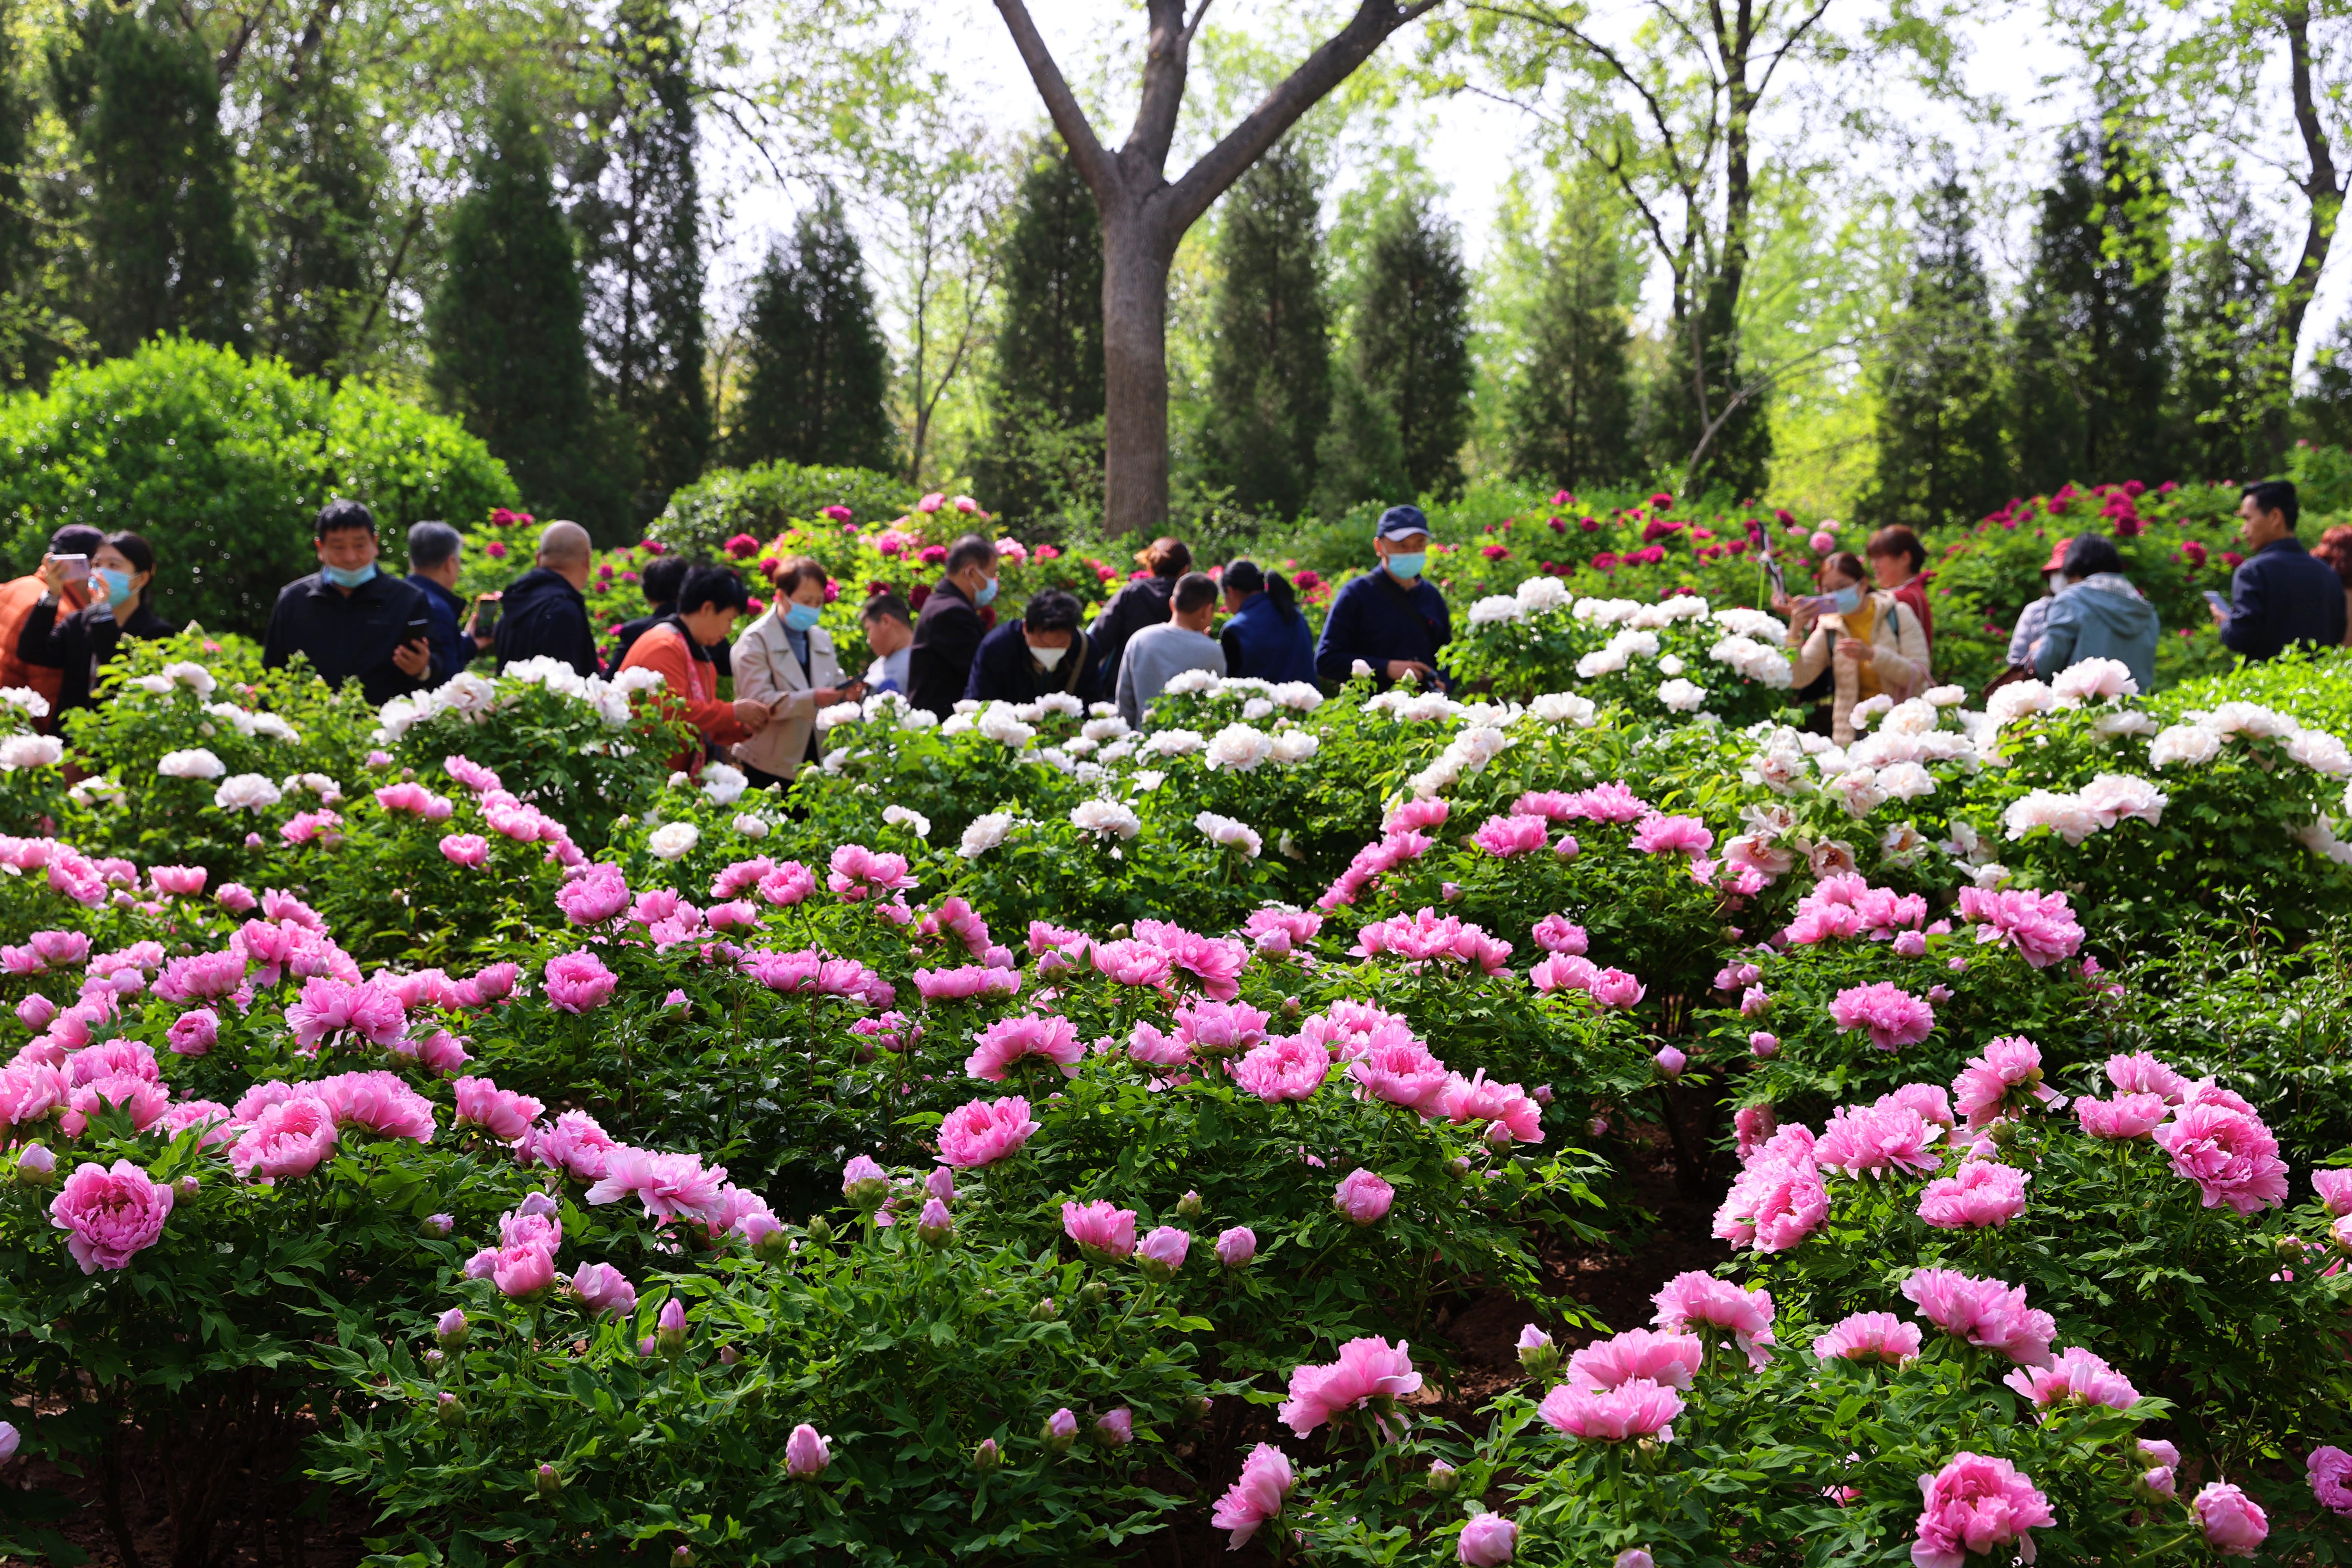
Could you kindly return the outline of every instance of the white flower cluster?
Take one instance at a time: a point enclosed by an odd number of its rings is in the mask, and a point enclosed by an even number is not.
[[[1655,658],[1660,650],[1660,642],[1654,631],[1647,628],[1626,627],[1618,631],[1601,647],[1580,657],[1575,668],[1579,679],[1588,679],[1625,670],[1634,658]]]
[[[1191,754],[1202,751],[1209,742],[1197,731],[1186,729],[1171,729],[1152,732],[1141,742],[1139,749],[1143,754],[1163,758],[1173,758]]]
[[[297,743],[300,737],[294,726],[274,712],[247,710],[228,703],[205,703],[202,710],[211,719],[226,724],[244,737],[249,739],[265,736],[283,743]]]
[[[2008,839],[2018,840],[2037,828],[2049,827],[2071,846],[2077,846],[2093,834],[2112,828],[2126,818],[2137,818],[2157,826],[2169,797],[2147,780],[2129,775],[2103,773],[2073,794],[2036,789],[2011,804],[2002,816]]]
[[[2149,743],[2149,764],[2160,770],[2181,764],[2201,765],[2218,758],[2225,745],[2240,736],[2284,740],[2285,752],[2295,762],[2332,778],[2352,777],[2352,752],[2338,737],[2326,731],[2305,729],[2294,717],[2252,702],[2231,701],[2219,705],[2210,712],[2188,714],[2188,722],[2170,725],[2159,731]]]
[[[199,698],[209,697],[217,686],[217,679],[207,668],[192,661],[174,661],[164,666],[160,672],[132,679],[126,684],[154,695],[163,696],[183,688],[191,690]]]
[[[1427,799],[1453,787],[1463,776],[1481,772],[1512,742],[1503,728],[1489,723],[1465,725],[1430,765],[1408,779],[1406,787],[1415,796]]]
[[[714,805],[724,806],[732,805],[746,792],[749,783],[747,774],[741,770],[725,763],[714,761],[707,764],[701,773],[700,785],[702,792]]]
[[[1069,820],[1080,830],[1106,838],[1133,839],[1139,831],[1140,820],[1134,811],[1121,803],[1100,799],[1083,802],[1071,811]]]
[[[1247,858],[1256,858],[1262,854],[1263,841],[1255,831],[1238,820],[1205,811],[1195,816],[1194,826],[1208,837],[1224,847],[1241,849]]]
[[[894,804],[885,807],[881,817],[887,825],[907,826],[917,838],[928,838],[932,825],[927,816],[906,806]]]
[[[1792,666],[1780,647],[1734,631],[1717,639],[1708,649],[1708,658],[1726,665],[1745,679],[1775,689],[1785,689],[1792,684]]]
[[[982,815],[968,826],[961,837],[958,854],[967,859],[974,859],[1003,844],[1018,820],[1012,813],[997,812]]]
[[[12,772],[30,768],[54,766],[62,761],[64,752],[63,742],[58,737],[32,734],[17,734],[0,739],[0,771]]]
[[[47,699],[32,689],[22,687],[0,688],[0,706],[16,708],[33,720],[47,716],[51,708]]]
[[[582,677],[568,664],[545,655],[507,665],[495,679],[462,670],[432,690],[390,700],[378,710],[375,744],[395,744],[415,724],[451,713],[474,724],[521,700],[521,688],[535,685],[592,709],[606,728],[620,729],[628,722],[633,695],[664,686],[660,673],[640,666],[621,670],[609,680],[600,676]]]
[[[1399,685],[1367,700],[1363,705],[1367,710],[1381,712],[1401,722],[1424,723],[1452,719],[1459,714],[1461,706],[1440,691],[1411,689]]]

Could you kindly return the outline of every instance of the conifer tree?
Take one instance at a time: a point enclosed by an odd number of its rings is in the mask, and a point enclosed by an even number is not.
[[[1976,249],[1968,189],[1949,168],[1919,204],[1910,278],[1875,374],[1880,401],[1874,479],[1857,510],[1873,525],[1905,524],[1916,530],[1979,518],[2000,506],[2011,486],[2003,442],[2000,331],[1991,309],[1989,283]]]
[[[1351,322],[1349,359],[1355,380],[1387,410],[1398,434],[1410,494],[1452,496],[1462,485],[1460,452],[1469,426],[1473,369],[1469,347],[1469,283],[1456,228],[1443,220],[1424,199],[1388,205],[1376,222]]]
[[[1761,495],[1768,480],[1772,445],[1768,399],[1756,366],[1745,363],[1739,348],[1735,291],[1727,278],[1702,279],[1693,289],[1697,302],[1667,324],[1664,367],[1654,387],[1648,435],[1652,458],[1662,473],[1679,474],[1689,468],[1691,488],[1699,492],[1720,485],[1742,499]]]
[[[265,93],[257,181],[268,195],[267,216],[258,226],[259,340],[256,346],[282,357],[297,371],[312,375],[337,372],[362,346],[355,341],[372,290],[373,256],[388,162],[354,91],[337,79],[331,64],[314,54],[289,76],[271,80]]]
[[[1528,321],[1526,358],[1508,379],[1505,424],[1509,463],[1515,474],[1570,489],[1631,479],[1640,466],[1633,446],[1633,392],[1627,360],[1631,314],[1625,307],[1624,258],[1614,225],[1615,209],[1603,198],[1564,192],[1546,270]]]
[[[2165,191],[2152,165],[2124,137],[2084,127],[2070,132],[2062,143],[2056,182],[2041,195],[2032,261],[2015,329],[2011,433],[2022,489],[2047,490],[2066,483],[2163,479],[2179,473],[2165,431],[2165,402],[2169,366],[2166,317],[2170,279]]]
[[[495,100],[487,142],[476,157],[471,189],[457,203],[446,226],[445,278],[428,310],[433,383],[443,399],[509,468],[532,511],[577,520],[603,540],[618,539],[630,521],[626,487],[610,468],[615,448],[594,405],[583,330],[583,294],[573,236],[558,202],[551,156],[530,100],[511,84]]]
[[[2276,322],[2276,289],[2266,257],[2273,242],[2241,195],[2219,214],[2213,232],[2187,247],[2172,331],[2174,383],[2172,421],[2186,473],[2198,478],[2252,480],[2275,471],[2284,458],[2290,396],[2288,347]]]
[[[698,476],[710,452],[711,421],[704,374],[703,264],[692,89],[684,33],[667,0],[622,0],[603,50],[601,89],[585,110],[593,128],[571,173],[576,197],[571,216],[582,243],[587,343],[602,401],[634,440],[638,481],[633,501],[640,521],[658,515],[672,490]]]
[[[89,0],[51,54],[52,91],[88,174],[80,202],[84,240],[77,311],[104,353],[122,355],[158,331],[184,331],[205,341],[243,347],[254,265],[252,252],[239,230],[233,150],[219,123],[220,85],[205,42],[160,5],[144,13]]]
[[[993,347],[993,415],[990,444],[975,472],[985,500],[996,511],[1022,519],[1073,500],[1099,500],[1104,399],[1101,226],[1092,195],[1059,142],[1049,136],[1034,150],[1018,190],[1002,260],[1003,314]]]
[[[1277,145],[1237,180],[1224,201],[1217,243],[1221,277],[1213,310],[1213,330],[1209,369],[1210,403],[1202,435],[1210,481],[1230,487],[1235,503],[1264,515],[1288,518],[1304,511],[1314,488],[1317,450],[1330,408],[1330,354],[1320,246],[1318,183],[1305,156],[1286,143]]]
[[[801,216],[790,245],[772,249],[755,284],[749,315],[746,387],[730,437],[730,456],[738,464],[776,460],[806,465],[845,465],[888,471],[898,468],[895,430],[887,405],[889,372],[888,350],[877,324],[860,247],[847,225],[837,194],[828,191],[818,205]]]

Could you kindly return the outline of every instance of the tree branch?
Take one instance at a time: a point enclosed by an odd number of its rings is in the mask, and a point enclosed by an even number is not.
[[[996,0],[996,5],[1055,125],[1077,168],[1100,204],[1106,205],[1121,183],[1119,166],[1100,142],[1021,0]]]
[[[1185,26],[1184,0],[1148,0],[1149,26],[1142,87],[1133,124],[1118,157],[1124,174],[1147,190],[1161,180],[1183,100],[1192,37]]]

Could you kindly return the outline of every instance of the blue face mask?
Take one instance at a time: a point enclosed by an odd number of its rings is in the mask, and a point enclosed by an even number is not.
[[[1833,607],[1839,614],[1852,614],[1859,609],[1862,600],[1862,591],[1857,585],[1849,585],[1835,591],[1832,596]]]
[[[793,630],[805,632],[816,626],[821,619],[821,607],[795,602],[789,603],[784,618],[786,626]]]
[[[94,569],[93,575],[104,590],[108,605],[111,607],[120,606],[131,597],[132,591],[130,574],[118,569],[101,567]]]
[[[320,575],[328,583],[337,587],[355,589],[372,580],[377,574],[377,566],[372,563],[363,567],[348,569],[321,564]]]
[[[1385,563],[1388,570],[1401,580],[1409,581],[1421,576],[1425,564],[1426,552],[1419,552],[1409,553],[1393,553],[1388,556]]]
[[[987,606],[993,601],[997,595],[999,584],[997,579],[991,578],[984,581],[974,598],[975,606]]]

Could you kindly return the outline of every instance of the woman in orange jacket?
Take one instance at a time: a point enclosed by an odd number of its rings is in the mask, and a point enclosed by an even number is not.
[[[648,668],[661,675],[669,692],[711,748],[725,749],[743,740],[768,723],[769,709],[751,700],[720,700],[717,694],[717,673],[708,648],[724,643],[741,615],[749,609],[749,592],[731,571],[715,565],[699,565],[688,574],[673,611],[642,633],[633,643],[621,668]],[[689,772],[701,759],[689,755],[672,759],[673,766]]]

